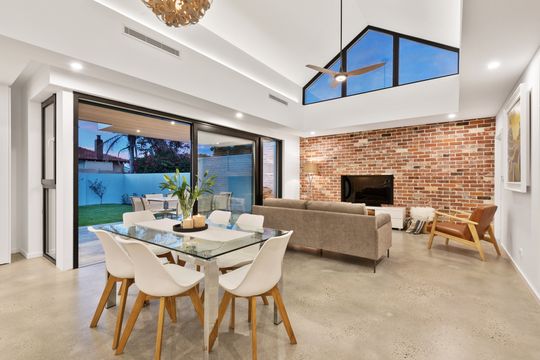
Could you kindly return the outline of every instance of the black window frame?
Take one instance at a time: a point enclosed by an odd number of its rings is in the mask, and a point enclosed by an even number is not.
[[[318,73],[305,84],[302,90],[302,104],[305,106],[347,97],[350,97],[397,87],[405,86],[421,82],[457,75],[460,73],[460,49],[455,47],[416,37],[377,27],[368,25],[353,39],[343,48],[343,65],[346,72],[348,50],[370,30],[387,34],[393,36],[393,77],[392,86],[349,95],[347,95],[347,81],[342,82],[342,86],[341,97],[332,98],[308,103],[305,102],[305,96],[307,88],[315,82],[322,74]],[[455,73],[416,81],[403,84],[399,84],[399,40],[402,38],[422,44],[457,53],[457,72]],[[329,68],[336,60],[340,58],[341,53],[337,53],[324,67]]]

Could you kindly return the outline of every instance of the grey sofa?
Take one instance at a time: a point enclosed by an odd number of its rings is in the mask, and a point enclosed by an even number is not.
[[[264,200],[264,206],[253,206],[253,213],[265,216],[265,226],[285,230],[295,230],[289,244],[293,245],[323,250],[350,255],[373,260],[374,272],[379,261],[385,254],[389,255],[389,250],[392,244],[392,228],[390,214],[380,214],[376,216],[369,216],[364,205],[347,203],[315,201],[280,199],[269,198]]]

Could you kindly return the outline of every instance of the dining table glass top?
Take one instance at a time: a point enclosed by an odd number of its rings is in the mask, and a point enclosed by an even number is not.
[[[122,223],[115,223],[92,226],[98,230],[103,230],[123,237],[142,241],[146,243],[162,247],[204,260],[210,260],[219,256],[258,244],[262,245],[265,241],[272,237],[283,235],[288,232],[269,228],[251,228],[246,226],[242,227],[237,225],[218,225],[207,221],[208,229],[189,233],[184,233],[173,231],[173,225],[179,224],[180,220],[164,218],[157,220],[140,222],[132,226],[126,226]]]

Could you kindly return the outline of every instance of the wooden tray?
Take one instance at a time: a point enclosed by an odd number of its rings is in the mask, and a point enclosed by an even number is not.
[[[206,225],[203,227],[197,228],[183,229],[181,224],[176,224],[178,225],[173,225],[173,231],[178,232],[184,233],[188,233],[202,231],[208,229],[208,224],[204,224]]]

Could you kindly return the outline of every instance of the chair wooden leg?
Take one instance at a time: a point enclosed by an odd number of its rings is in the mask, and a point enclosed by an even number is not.
[[[437,214],[435,214],[433,224],[432,222],[432,226],[430,236],[428,242],[428,249],[431,249],[432,247],[433,242],[435,235],[436,228],[437,222]]]
[[[124,279],[123,278],[122,282],[120,298],[120,303],[118,309],[117,318],[115,327],[115,331],[113,339],[112,349],[114,350],[117,348],[120,338],[121,330],[123,322],[123,318],[125,310],[126,303],[128,290],[132,280]]]
[[[154,358],[155,360],[159,360],[161,356],[162,343],[164,323],[165,311],[166,304],[167,298],[161,296],[160,300],[160,304],[158,316],[158,321],[156,339]]]
[[[270,290],[275,301],[284,324],[286,330],[290,340],[290,344],[298,344],[296,339],[286,310],[282,299],[281,294],[277,286]]]
[[[256,360],[257,358],[257,343],[256,322],[256,297],[250,297],[248,300],[251,306],[250,305],[251,325],[251,332],[252,352],[252,360]]]
[[[252,305],[250,300],[248,298],[248,323],[252,322],[251,321],[251,311]]]
[[[204,312],[203,305],[200,298],[197,290],[196,287],[194,287],[188,291],[190,297],[200,322],[203,327],[204,325]]]
[[[264,295],[261,296],[261,297],[263,301],[264,305],[269,305],[269,302],[266,296]]]
[[[167,297],[165,303],[166,309],[172,322],[175,323],[177,322],[176,301],[175,297]]]
[[[130,335],[136,322],[141,310],[144,305],[147,295],[141,291],[140,290],[128,320],[117,348],[116,351],[116,356],[122,353],[126,345]]]
[[[211,332],[209,342],[209,348],[211,352],[211,350],[214,344],[218,334],[220,324],[225,314],[230,300],[231,300],[232,296],[229,292],[225,292],[221,301],[220,306],[218,312],[218,317]]]
[[[174,264],[176,263],[173,256],[172,252],[169,252],[165,254],[166,257],[170,264]]]
[[[116,278],[112,277],[114,276],[109,276],[99,302],[92,320],[91,321],[90,327],[92,328],[96,327],[105,306],[107,302],[107,300],[116,282]]]
[[[180,266],[184,267],[186,263],[186,261],[182,260],[179,258],[177,260],[177,264]]]
[[[230,330],[234,330],[235,326],[235,296],[233,295],[231,300],[230,319],[229,324],[229,328]]]
[[[431,233],[428,241],[428,249],[431,249],[432,247],[433,242],[435,235],[434,233]]]
[[[483,249],[475,226],[471,224],[468,224],[469,229],[471,233],[476,247],[479,253],[481,260],[484,261],[486,260],[485,257]]]
[[[490,241],[493,245],[499,257],[500,255],[501,257],[501,252],[496,240],[494,232],[493,225],[490,225],[489,229],[488,229],[490,240]]]

